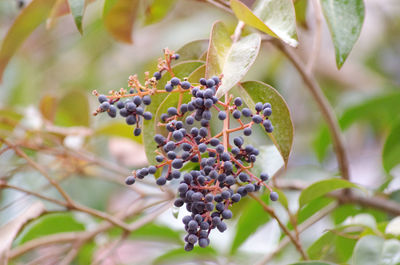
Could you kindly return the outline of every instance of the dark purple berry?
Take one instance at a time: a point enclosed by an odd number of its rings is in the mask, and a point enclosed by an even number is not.
[[[180,83],[180,79],[176,77],[173,77],[170,81],[170,82],[172,86],[176,86]]]
[[[161,73],[160,72],[156,72],[153,74],[153,78],[154,76],[156,80],[160,80],[161,78]]]
[[[191,86],[190,82],[186,81],[184,81],[181,83],[181,87],[185,90],[189,89]]]
[[[248,117],[250,117],[252,114],[251,110],[247,108],[243,108],[242,111],[243,116]]]
[[[226,117],[226,112],[224,111],[220,111],[218,114],[218,119],[223,120],[225,120],[227,116]]]
[[[239,97],[238,97],[234,99],[234,104],[238,107],[240,107],[242,104],[242,99]]]
[[[259,103],[256,103],[255,108],[256,111],[258,112],[262,111],[263,107],[263,104],[261,102],[257,102]]]
[[[270,199],[273,201],[277,201],[279,197],[278,193],[274,192],[271,192],[270,195]]]
[[[131,185],[135,183],[136,180],[134,176],[129,176],[125,179],[125,182],[127,185]]]
[[[164,177],[160,177],[156,180],[156,184],[160,186],[167,184],[166,183],[166,178]]]
[[[102,103],[108,101],[108,98],[104,95],[99,95],[98,99],[99,103]]]

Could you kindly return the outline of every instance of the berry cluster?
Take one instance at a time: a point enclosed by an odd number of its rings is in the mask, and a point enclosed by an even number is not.
[[[154,140],[157,144],[156,157],[157,164],[134,171],[132,176],[127,177],[126,184],[131,185],[138,179],[142,179],[148,175],[160,174],[155,183],[161,186],[174,179],[180,181],[178,188],[178,197],[173,204],[177,207],[185,206],[190,215],[184,216],[183,221],[187,232],[185,250],[191,251],[196,243],[201,247],[209,246],[209,233],[215,228],[221,232],[228,229],[224,220],[232,218],[232,213],[228,208],[233,204],[238,202],[249,193],[260,190],[262,186],[270,190],[270,199],[276,201],[279,197],[266,183],[269,177],[265,172],[257,177],[250,171],[259,153],[258,149],[250,145],[246,145],[243,136],[235,137],[229,142],[229,135],[234,132],[242,131],[244,136],[251,136],[253,127],[256,123],[262,125],[267,133],[271,133],[274,129],[269,118],[272,113],[272,109],[269,103],[256,103],[253,111],[245,107],[241,98],[225,95],[225,102],[220,101],[215,95],[221,84],[222,77],[215,76],[209,79],[201,78],[197,84],[191,84],[187,79],[181,80],[174,76],[165,86],[164,90],[157,90],[155,86],[164,68],[160,66],[160,71],[155,73],[148,83],[154,87],[140,90],[131,99],[123,103],[116,103],[121,105],[120,114],[125,117],[135,117],[138,130],[140,116],[151,119],[151,113],[143,112],[141,104],[151,103],[150,95],[157,93],[189,93],[193,96],[190,101],[184,103],[180,101],[177,106],[172,106],[159,117],[161,121],[158,125],[166,128],[164,135],[159,134],[155,135]],[[215,135],[211,135],[210,121],[213,117],[213,111],[224,124],[223,130]],[[112,98],[102,102],[99,109],[110,114],[113,104],[109,104],[116,99]],[[240,126],[230,129],[230,118],[235,119]],[[186,171],[181,169],[188,163],[193,163],[193,170]],[[165,60],[161,65],[167,65],[167,70],[171,73],[172,69],[168,68],[169,61]],[[108,108],[102,108],[104,102],[109,103]],[[172,59],[175,55],[171,53],[167,58]],[[122,109],[126,111],[126,116],[121,114]],[[133,78],[131,83],[138,83]]]

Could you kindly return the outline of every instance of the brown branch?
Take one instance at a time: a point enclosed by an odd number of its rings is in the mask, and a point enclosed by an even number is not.
[[[299,233],[303,232],[312,225],[326,216],[335,209],[338,205],[336,202],[331,204],[330,204],[321,210],[316,213],[304,222],[298,226]],[[289,237],[284,237],[281,241],[277,247],[274,251],[266,255],[262,260],[255,264],[258,265],[262,265],[266,264],[271,261],[274,256],[281,252],[281,250],[285,248],[291,241]],[[292,236],[295,232],[291,232]]]
[[[295,234],[292,234],[288,229],[282,222],[276,214],[273,208],[269,207],[267,204],[254,194],[250,193],[249,196],[253,198],[255,200],[263,207],[264,211],[265,211],[278,222],[278,224],[283,231],[289,238],[292,243],[293,243],[297,250],[301,255],[304,260],[308,260],[309,259],[307,254],[306,253],[303,249],[300,242],[297,240]]]
[[[15,258],[27,252],[40,247],[53,244],[64,243],[68,243],[73,242],[78,240],[87,241],[93,238],[97,235],[101,233],[106,231],[115,226],[113,223],[103,222],[95,229],[91,231],[77,232],[72,232],[55,234],[34,239],[26,243],[11,250],[9,257],[9,259]],[[166,210],[170,208],[170,202],[168,202],[155,211],[145,216],[130,224],[130,232],[132,232],[155,219],[159,215]],[[146,206],[130,209],[127,211],[123,211],[118,215],[124,219],[128,217],[134,216],[141,213],[146,208],[154,206],[155,202]],[[163,201],[159,201],[156,203],[160,203]]]
[[[350,203],[357,204],[361,206],[368,207],[383,211],[396,216],[400,216],[400,204],[391,200],[386,199],[382,197],[375,196],[371,197],[366,197],[358,194],[352,193],[347,196],[343,196],[343,193],[339,191],[335,191],[328,194],[328,196],[336,199],[340,203]],[[286,181],[280,178],[277,183],[276,187],[280,189],[293,190],[301,190],[305,189],[308,185],[302,181],[295,180]]]

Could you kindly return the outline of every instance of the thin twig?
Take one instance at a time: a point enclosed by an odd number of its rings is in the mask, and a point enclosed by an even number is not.
[[[303,232],[312,225],[326,216],[335,209],[338,205],[339,204],[335,202],[330,204],[312,216],[303,223],[299,225],[298,230],[299,228],[299,234]],[[276,249],[272,252],[266,255],[263,259],[259,261],[256,265],[264,265],[271,261],[273,257],[282,251],[282,249],[286,247],[291,241],[289,237],[284,237],[280,242]],[[289,233],[293,234],[295,233],[291,232]]]
[[[313,43],[308,62],[307,61],[306,71],[311,74],[313,71],[314,66],[317,59],[319,55],[321,46],[322,26],[322,19],[321,8],[319,0],[312,0],[313,7],[315,16],[315,25]]]
[[[210,0],[199,0],[197,1],[205,2],[209,3],[229,13],[233,13],[233,12],[228,6],[224,5],[223,4],[216,1]]]
[[[342,192],[338,191],[334,191],[326,195],[334,198],[341,203],[350,203],[357,204],[361,206],[373,208],[391,214],[395,216],[400,216],[400,204],[391,200],[386,199],[378,196],[368,197],[353,193],[347,196],[343,196]],[[293,190],[302,190],[306,188],[308,184],[302,181],[298,180],[292,180],[288,181],[286,180],[280,179],[277,183],[276,187],[280,189]]]
[[[309,260],[308,256],[303,249],[300,242],[296,239],[295,235],[291,233],[288,229],[282,222],[278,216],[276,214],[273,208],[269,207],[267,204],[254,194],[250,193],[249,196],[250,196],[260,204],[266,212],[278,222],[278,224],[285,234],[289,237],[290,241],[294,244],[296,248],[301,255],[304,260]]]

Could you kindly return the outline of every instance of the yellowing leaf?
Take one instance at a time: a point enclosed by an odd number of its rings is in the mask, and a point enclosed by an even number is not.
[[[109,32],[116,40],[127,43],[132,43],[132,37],[131,37],[139,3],[139,0],[106,0],[104,5],[103,16],[104,23],[106,28]]]
[[[280,39],[295,48],[298,44],[297,40],[295,12],[292,0],[261,0],[257,2],[254,11],[250,10],[245,4],[238,0],[230,0],[231,7],[237,18],[248,25],[258,29],[276,38]]]
[[[14,54],[25,40],[41,23],[45,21],[51,10],[53,5],[56,0],[33,0],[27,7],[23,9],[10,28],[7,33],[2,43],[0,51],[0,81],[1,81],[5,69],[9,61]]]

